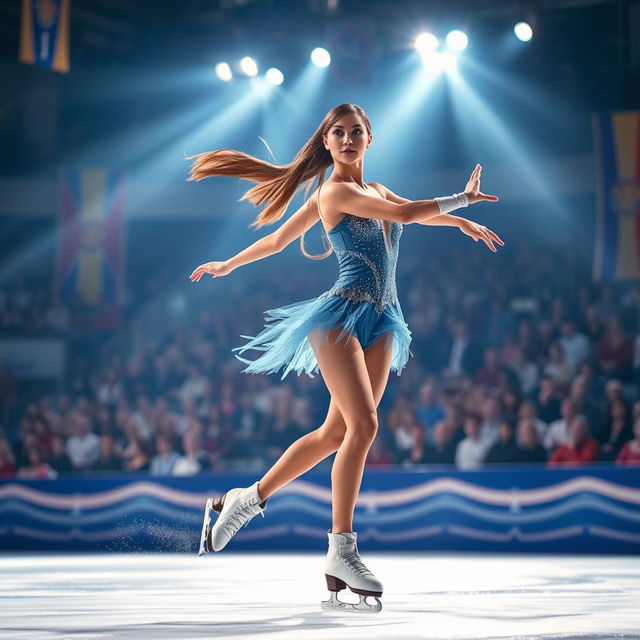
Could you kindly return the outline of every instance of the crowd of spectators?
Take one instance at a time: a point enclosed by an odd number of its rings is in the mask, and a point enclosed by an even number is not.
[[[444,465],[463,470],[483,469],[490,465],[640,464],[640,286],[594,283],[563,255],[554,256],[521,248],[490,260],[483,254],[454,246],[426,258],[416,252],[401,256],[398,273],[399,299],[412,334],[411,359],[400,377],[392,373],[378,413],[379,429],[366,461],[369,467],[400,466],[414,468]],[[245,365],[234,358],[230,348],[243,343],[239,336],[261,330],[263,310],[312,296],[316,263],[299,257],[299,270],[283,279],[276,263],[264,262],[262,288],[238,287],[236,297],[220,306],[192,297],[187,321],[167,320],[166,338],[128,354],[116,350],[74,375],[64,392],[48,394],[28,403],[14,424],[3,424],[0,434],[0,475],[28,478],[53,477],[62,473],[142,472],[154,475],[188,475],[211,471],[267,469],[294,440],[325,423],[329,397],[321,377],[240,374]],[[0,296],[0,328],[32,316],[29,305],[40,299],[20,286]],[[0,395],[19,394],[20,383],[0,367]],[[38,314],[55,327],[66,321],[60,309],[40,309]]]

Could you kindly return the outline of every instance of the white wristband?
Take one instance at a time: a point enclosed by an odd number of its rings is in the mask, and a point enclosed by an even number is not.
[[[441,214],[448,213],[456,209],[466,207],[469,205],[467,194],[462,192],[448,196],[435,198]]]

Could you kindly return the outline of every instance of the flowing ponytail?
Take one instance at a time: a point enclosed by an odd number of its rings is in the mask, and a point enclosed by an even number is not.
[[[233,149],[220,149],[187,157],[194,160],[187,181],[197,181],[214,176],[235,176],[258,183],[244,193],[240,200],[248,200],[257,206],[267,202],[267,206],[260,212],[250,226],[257,228],[276,222],[283,216],[300,185],[305,184],[305,195],[310,191],[314,177],[318,188],[324,182],[326,169],[333,164],[332,156],[324,146],[323,135],[327,133],[333,124],[343,116],[354,113],[361,116],[370,135],[371,125],[363,109],[356,104],[344,103],[329,111],[313,134],[289,164],[277,165]],[[304,247],[304,231],[300,238],[301,252],[307,257],[313,259],[324,259],[333,252],[325,232],[325,245],[330,246],[324,254],[316,255],[309,254]]]

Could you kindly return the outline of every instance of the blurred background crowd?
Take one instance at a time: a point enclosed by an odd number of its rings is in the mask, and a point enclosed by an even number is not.
[[[516,238],[495,255],[452,229],[405,227],[398,266],[399,298],[412,335],[411,358],[400,376],[392,373],[379,409],[379,429],[366,461],[369,466],[452,466],[461,470],[481,469],[491,465],[640,464],[640,285],[590,282],[587,263],[568,250],[556,251]],[[77,343],[73,310],[53,301],[35,273],[25,273],[0,290],[0,326],[3,337],[54,336],[65,341],[73,354],[64,383],[48,388],[16,380],[6,368],[0,368],[1,435],[0,440],[0,475],[37,478],[84,472],[142,472],[154,475],[187,475],[213,471],[265,469],[296,439],[323,424],[330,399],[321,377],[242,374],[243,365],[230,350],[243,343],[240,334],[256,335],[265,309],[312,297],[329,287],[336,269],[333,255],[321,263],[297,255],[293,271],[279,257],[260,261],[254,285],[247,279],[232,287],[237,271],[224,278],[183,285],[188,273],[171,279],[170,257],[163,271],[150,275],[143,270],[129,281],[146,283],[128,294],[131,317],[169,280],[187,311],[161,318],[158,338],[133,351],[128,343],[100,340],[95,344]],[[429,254],[401,250],[411,236],[429,244]],[[318,466],[331,464],[332,455]]]

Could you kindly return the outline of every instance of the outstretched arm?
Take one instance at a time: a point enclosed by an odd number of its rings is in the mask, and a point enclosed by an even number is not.
[[[228,260],[209,262],[198,266],[191,275],[190,279],[197,282],[206,272],[214,277],[227,275],[240,266],[262,259],[279,252],[291,242],[312,226],[319,220],[318,211],[314,198],[309,198],[280,228],[255,242]]]
[[[441,214],[427,219],[417,220],[415,222],[426,225],[453,226],[458,227],[461,232],[472,237],[475,241],[482,240],[493,252],[497,252],[494,242],[504,246],[504,242],[491,230],[463,217],[449,214]],[[479,191],[481,166],[477,165],[472,173],[465,189],[470,202],[476,202],[480,200],[497,201],[497,196],[487,196]],[[371,183],[386,199],[397,204],[404,204],[412,201],[395,194],[384,186],[378,183]]]
[[[435,226],[452,226],[459,227],[461,219],[460,217],[449,214],[440,214],[430,218],[421,220],[414,221],[419,224]],[[378,190],[388,200],[397,204],[403,204],[411,202],[409,199],[399,196],[380,183],[368,183]]]

